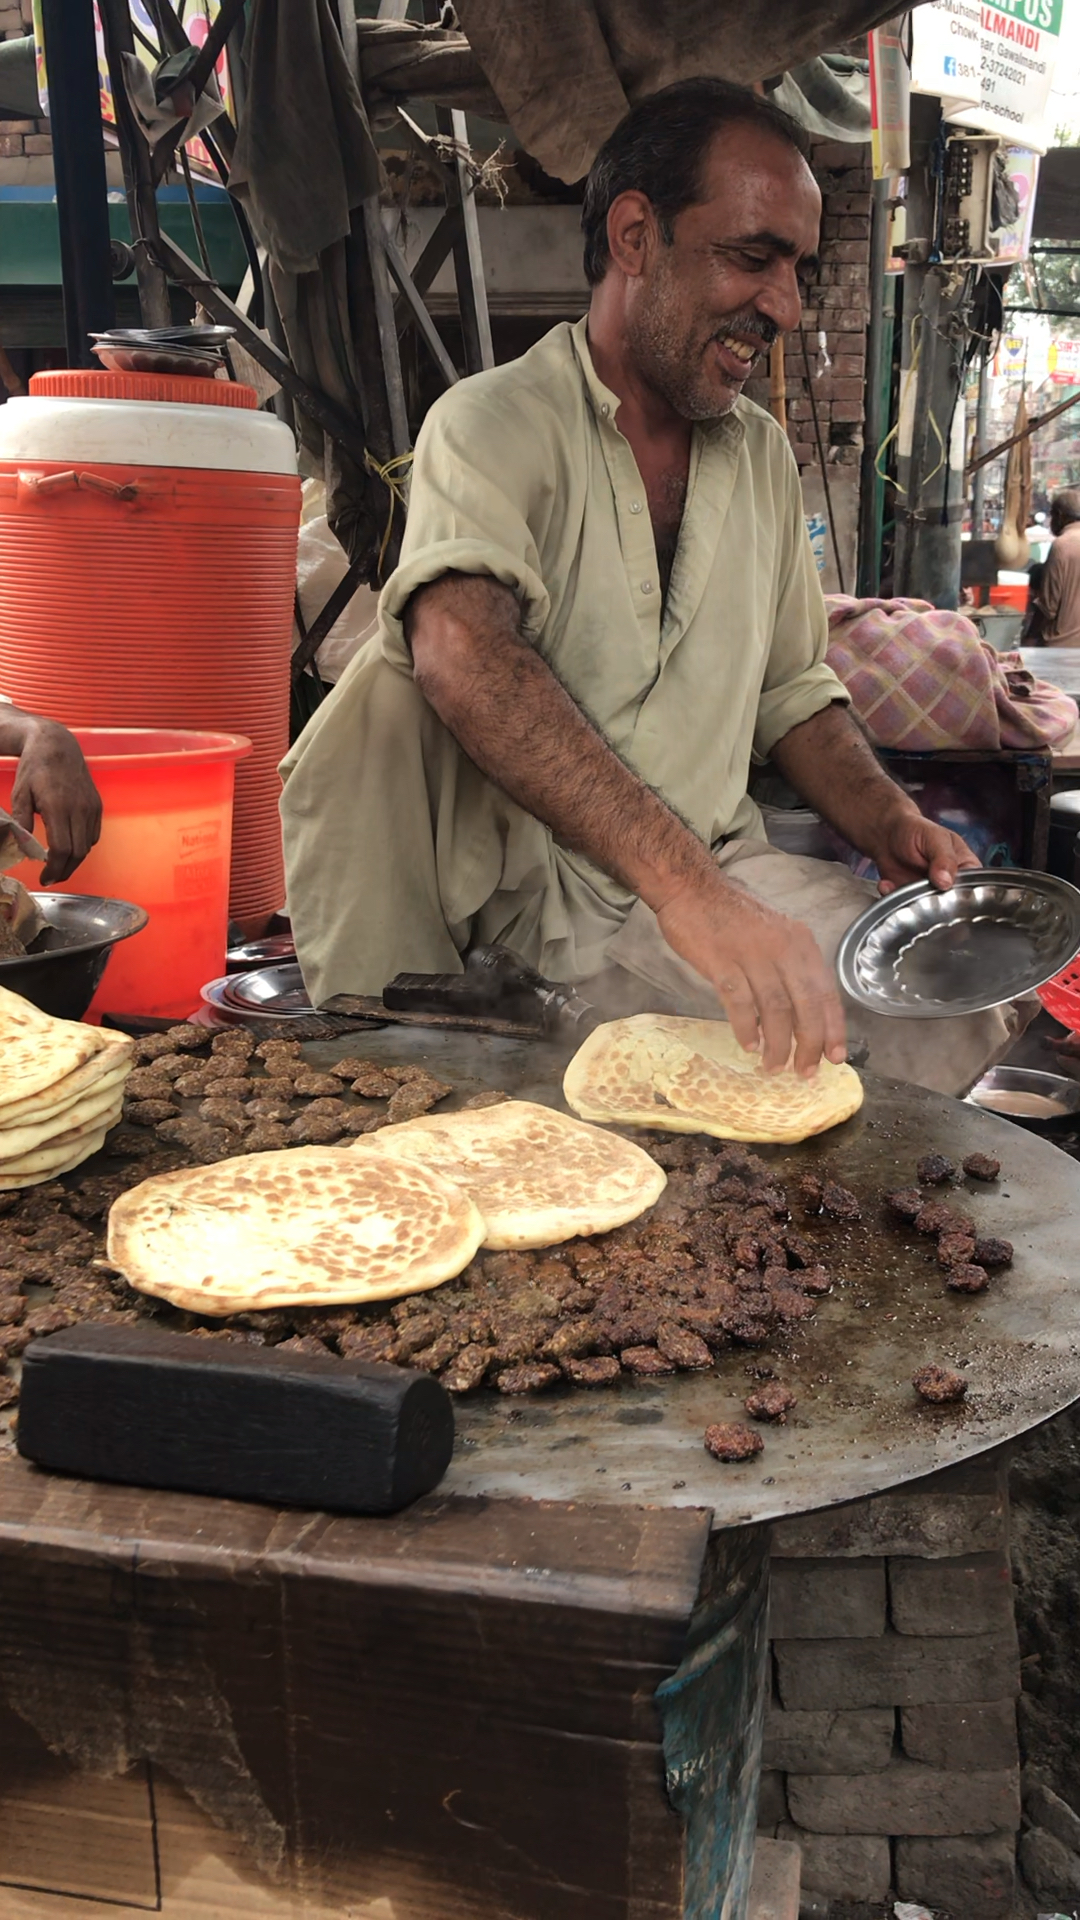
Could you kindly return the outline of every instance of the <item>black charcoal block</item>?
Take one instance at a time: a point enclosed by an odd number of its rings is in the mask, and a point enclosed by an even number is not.
[[[428,1374],[385,1365],[198,1339],[153,1329],[82,1325],[33,1341],[24,1355],[17,1437],[19,1452],[38,1465],[86,1478],[350,1513],[390,1513],[403,1507],[438,1484],[453,1454],[453,1407],[447,1391]]]

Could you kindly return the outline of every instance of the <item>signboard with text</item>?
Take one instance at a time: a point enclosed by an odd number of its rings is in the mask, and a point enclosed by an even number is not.
[[[157,25],[143,0],[129,0],[137,53],[145,66],[151,70],[157,62],[147,43],[158,44]],[[219,10],[220,0],[191,0],[183,10],[185,31],[193,45],[202,45]],[[98,7],[94,0],[94,12],[102,119],[106,126],[115,127],[116,116]],[[48,85],[41,15],[41,0],[32,0],[39,97],[43,113],[49,115]],[[216,172],[205,144],[198,137],[187,143],[187,152],[193,165],[216,178]],[[226,55],[223,51],[215,69],[218,85],[227,111],[232,112]]]
[[[912,15],[912,90],[941,97],[944,118],[955,124],[1002,136],[1013,144],[1044,153],[1054,134],[1049,119],[1050,98],[1061,37],[1064,6],[1074,0],[932,0],[932,4],[917,6]]]

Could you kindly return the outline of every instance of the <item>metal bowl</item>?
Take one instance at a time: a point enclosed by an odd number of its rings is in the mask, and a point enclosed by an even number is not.
[[[1035,990],[1055,976],[1080,953],[1080,890],[1054,875],[1017,869],[983,869],[960,874],[952,888],[940,891],[927,882],[918,882],[876,901],[846,932],[836,960],[842,985],[854,1000],[875,1013],[899,1017],[942,1018],[983,1011]]]
[[[1080,1082],[1064,1076],[1033,1069],[999,1066],[989,1070],[966,1097],[968,1103],[1022,1124],[1039,1129],[1065,1122],[1075,1122],[1080,1112]]]
[[[17,993],[48,1014],[77,1021],[86,1013],[116,943],[142,931],[150,918],[143,908],[124,901],[56,892],[37,892],[32,896],[48,923],[24,955],[0,960],[0,986]]]

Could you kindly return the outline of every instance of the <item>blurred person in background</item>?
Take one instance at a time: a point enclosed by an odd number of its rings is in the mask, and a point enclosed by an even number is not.
[[[1047,646],[1080,647],[1080,488],[1070,488],[1058,494],[1053,500],[1050,517],[1050,528],[1054,538],[1034,599],[1039,621],[1041,643]]]

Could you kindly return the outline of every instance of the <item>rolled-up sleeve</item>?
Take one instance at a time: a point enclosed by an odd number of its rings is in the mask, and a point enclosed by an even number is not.
[[[421,587],[449,572],[490,576],[513,591],[521,608],[523,637],[535,641],[547,620],[551,602],[540,573],[539,553],[529,523],[529,484],[536,465],[521,456],[535,425],[528,416],[510,417],[466,382],[446,393],[430,410],[417,441],[411,477],[408,515],[400,562],[383,589],[378,606],[383,655],[393,664],[412,667],[402,623],[408,600]]]
[[[849,704],[849,695],[840,679],[827,664],[828,624],[826,607],[806,527],[798,473],[788,447],[784,448],[787,507],[784,524],[784,551],[772,642],[761,692],[754,735],[754,757],[759,761],[767,759],[775,746],[792,729],[833,703]]]

